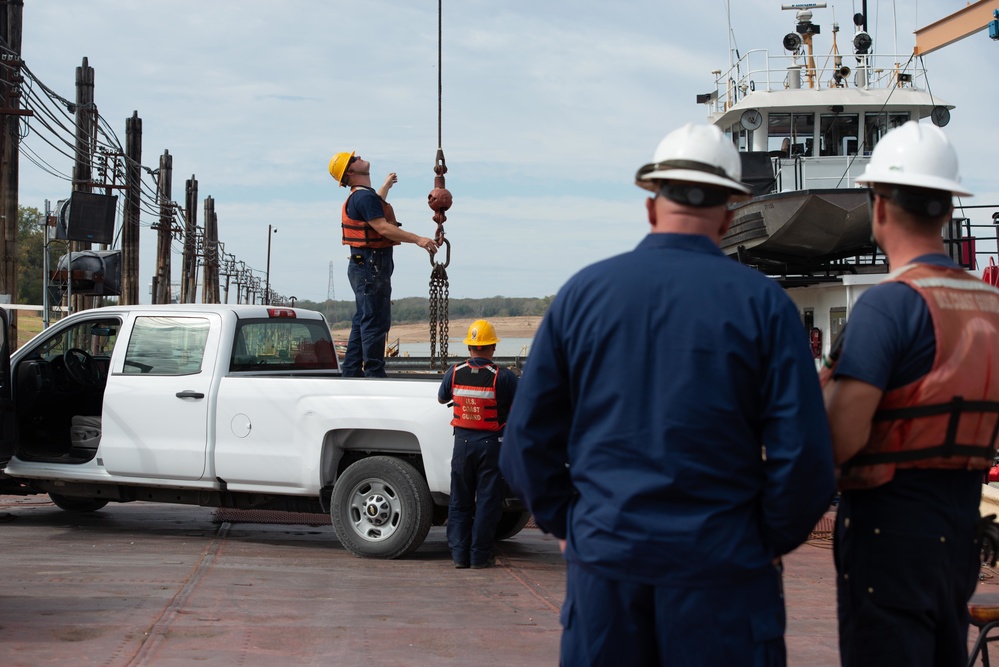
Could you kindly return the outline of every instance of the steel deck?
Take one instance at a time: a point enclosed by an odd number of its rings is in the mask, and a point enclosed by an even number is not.
[[[554,540],[533,528],[497,546],[498,567],[484,570],[454,570],[442,528],[433,528],[426,543],[413,556],[396,561],[359,560],[340,547],[330,527],[226,521],[210,508],[133,503],[109,506],[91,515],[74,515],[58,509],[42,497],[0,497],[0,526],[4,575],[0,587],[0,664],[9,667],[48,664],[101,665],[186,665],[198,663],[253,665],[300,664],[388,666],[429,665],[557,665],[560,633],[559,612],[564,594],[564,565]],[[827,519],[809,542],[785,558],[789,664],[814,666],[837,665],[834,577]]]

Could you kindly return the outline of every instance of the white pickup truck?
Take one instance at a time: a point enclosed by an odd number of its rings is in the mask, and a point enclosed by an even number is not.
[[[452,444],[450,411],[436,401],[440,375],[378,378],[341,378],[328,325],[321,314],[303,309],[245,305],[110,306],[78,312],[49,327],[12,355],[8,355],[6,312],[0,311],[4,335],[0,364],[2,422],[0,431],[0,494],[48,494],[57,506],[68,511],[96,511],[110,502],[150,501],[218,507],[328,513],[342,546],[358,556],[394,558],[410,554],[423,543],[431,526],[446,521]],[[530,516],[512,498],[505,506],[498,540],[520,532]]]

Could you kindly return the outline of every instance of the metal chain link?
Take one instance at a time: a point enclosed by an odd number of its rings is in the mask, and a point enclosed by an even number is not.
[[[448,364],[449,306],[449,287],[447,274],[444,264],[435,263],[431,273],[429,306],[430,314],[430,368],[435,370],[439,359],[441,370],[445,370]],[[437,349],[438,341],[440,341],[440,355],[438,356]]]
[[[432,369],[436,368],[437,328],[436,324],[438,316],[439,290],[436,278],[437,273],[436,266],[432,270],[430,282],[429,306],[430,348],[430,364]]]

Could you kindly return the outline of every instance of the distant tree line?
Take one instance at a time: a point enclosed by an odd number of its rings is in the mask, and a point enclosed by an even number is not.
[[[43,273],[44,252],[43,213],[36,208],[19,206],[18,261],[18,292],[15,303],[26,304],[42,304],[45,283]],[[452,319],[529,316],[536,317],[544,316],[554,296],[539,298],[494,296],[489,298],[467,299],[450,299],[448,316]],[[322,312],[333,328],[347,328],[355,310],[354,301],[327,301],[319,303],[306,300],[296,300],[296,306]],[[392,314],[393,323],[398,324],[429,321],[429,299],[421,297],[407,297],[393,301]],[[50,239],[54,258],[66,252],[66,242]]]
[[[450,299],[448,313],[450,319],[530,316],[537,317],[544,316],[554,296],[547,296],[542,298],[530,297],[496,297],[472,299]],[[325,315],[332,328],[347,328],[355,310],[355,301],[334,301],[330,300],[320,303],[304,300],[297,300],[296,306],[319,311]],[[429,299],[421,297],[408,297],[393,300],[392,319],[394,324],[399,324],[429,321]]]

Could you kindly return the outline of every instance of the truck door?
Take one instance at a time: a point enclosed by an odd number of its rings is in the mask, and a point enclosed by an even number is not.
[[[173,480],[198,480],[204,475],[209,431],[209,418],[214,399],[212,387],[222,319],[212,312],[188,316],[137,315],[132,322],[125,352],[115,357],[104,395],[100,452],[106,470],[113,475],[162,478]]]
[[[12,403],[10,364],[10,347],[8,341],[8,318],[6,310],[0,308],[0,469],[4,466],[14,454],[16,443],[14,432],[14,417]]]

